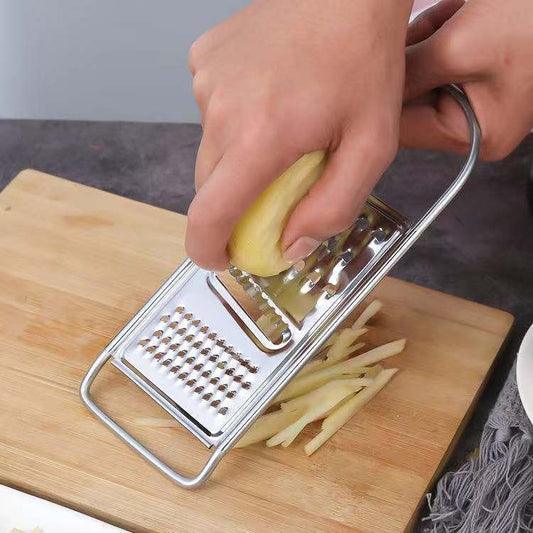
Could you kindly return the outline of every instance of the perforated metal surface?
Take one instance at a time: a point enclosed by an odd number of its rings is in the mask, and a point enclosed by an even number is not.
[[[190,389],[203,402],[216,409],[218,414],[226,415],[232,400],[238,393],[240,389],[250,389],[251,384],[246,375],[257,373],[258,367],[251,364],[249,360],[236,351],[199,319],[194,317],[181,306],[176,308],[173,314],[166,314],[161,317],[156,330],[150,333],[138,343],[138,350],[145,359],[151,360],[154,366],[159,365],[162,371],[166,371],[171,378],[174,374],[178,384]]]
[[[204,315],[210,315],[208,307],[202,314],[195,309],[191,312],[191,306],[182,293],[170,298],[161,312],[156,314],[145,326],[138,337],[129,342],[122,354],[122,361],[144,377],[154,387],[210,436],[216,435],[245,402],[267,376],[260,359],[267,358],[247,336],[232,334],[231,329],[225,336],[202,319]],[[217,307],[214,300],[212,309]]]
[[[231,269],[235,278],[258,305],[264,319],[285,336],[279,343],[270,343],[257,325],[213,274],[189,265],[156,294],[125,337],[112,347],[115,365],[136,381],[155,399],[162,399],[167,410],[207,444],[217,444],[225,432],[238,424],[247,411],[269,393],[269,387],[302,357],[312,355],[304,350],[323,325],[330,327],[343,303],[345,289],[356,285],[379,259],[380,255],[394,244],[406,227],[394,213],[376,201],[367,206],[364,212],[351,229],[326,243],[302,264],[283,274],[267,279],[253,278],[238,269]],[[311,308],[303,319],[291,315],[286,306],[287,299],[303,298]]]

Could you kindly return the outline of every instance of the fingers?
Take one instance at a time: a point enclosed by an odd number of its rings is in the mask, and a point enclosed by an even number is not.
[[[463,22],[473,19],[469,10],[470,5],[449,0],[439,13],[436,7],[428,11],[427,16],[421,19],[418,28],[414,28],[408,42],[417,42],[406,49],[406,77],[404,99],[406,103],[403,108],[400,123],[400,145],[406,148],[433,149],[464,153],[469,149],[470,136],[466,119],[461,109],[451,96],[443,92],[433,92],[437,88],[450,83],[462,83],[478,113],[480,104],[479,91],[476,92],[480,80],[488,76],[488,67],[480,46],[469,33],[470,25]]]
[[[256,143],[242,142],[225,153],[199,190],[189,209],[185,248],[188,254],[195,263],[208,270],[223,270],[228,266],[227,244],[235,226],[245,212],[271,181],[272,181],[302,155],[289,152],[279,152],[279,147],[273,137],[270,142]]]
[[[461,83],[467,80],[467,76],[459,71],[458,66],[448,57],[452,54],[438,32],[427,39],[408,48],[406,54],[406,75],[404,101],[410,101],[430,91],[447,83]]]
[[[464,153],[468,151],[470,144],[470,134],[464,114],[457,103],[447,94],[441,93],[434,105],[427,104],[421,105],[409,104],[404,107],[400,121],[400,146],[407,148],[434,149]],[[499,87],[488,81],[466,84],[463,88],[467,94],[478,120],[482,134],[482,142],[480,154],[481,159],[491,161],[503,159],[512,152],[531,128],[531,116],[522,112],[517,113],[512,101],[506,100]],[[510,116],[513,116],[512,127],[508,127]]]
[[[391,146],[389,150],[383,146],[383,142],[371,142],[369,137],[353,135],[344,139],[337,150],[330,154],[324,174],[301,201],[291,216],[282,237],[282,245],[286,250],[284,255],[286,260],[293,262],[307,256],[324,240],[342,231],[351,225],[372,189],[375,183],[393,159],[396,152],[396,145]]]
[[[196,159],[195,172],[195,187],[197,191],[203,186],[218,164],[222,156],[220,148],[215,146],[211,136],[204,133],[201,140]]]
[[[462,110],[449,94],[442,93],[438,98],[435,105],[427,104],[412,104],[404,106],[400,121],[400,145],[405,148],[432,149],[464,153],[469,150],[470,136],[467,122]]]
[[[449,83],[460,83],[467,94],[475,113],[482,132],[481,159],[498,160],[508,155],[531,128],[531,121],[527,106],[517,109],[518,102],[530,101],[529,84],[521,75],[523,71],[518,65],[528,64],[531,49],[521,37],[521,23],[513,25],[512,18],[507,18],[511,12],[515,16],[518,10],[503,8],[498,13],[497,2],[489,9],[481,2],[469,1],[430,36],[407,48],[406,55],[406,81],[404,97],[408,103],[404,106],[400,122],[400,144],[405,147],[466,152],[469,144],[469,133],[463,113],[448,95],[440,94],[435,102],[422,102],[420,96],[428,94],[436,88]],[[416,30],[417,39],[424,36],[420,29]]]
[[[415,44],[428,38],[434,33],[464,5],[465,0],[441,0],[440,2],[420,13],[411,23],[408,28],[406,44],[408,46]]]
[[[456,1],[448,0],[443,7],[441,12],[429,13],[425,23],[422,18],[419,24],[424,28],[414,29],[410,40],[414,42],[423,37],[433,28],[434,33],[408,47],[406,51],[406,76],[404,96],[404,101],[410,101],[434,89],[447,83],[464,83],[478,79],[486,74],[490,69],[490,55],[484,50],[482,39],[473,39],[470,33],[470,21],[476,13],[472,13],[469,3],[464,4],[460,10]]]

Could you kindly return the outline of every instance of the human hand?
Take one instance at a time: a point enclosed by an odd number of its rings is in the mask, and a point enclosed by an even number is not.
[[[324,174],[294,211],[282,236],[282,245],[287,259],[292,262],[306,256],[323,240],[349,226],[369,193],[396,153],[404,79],[404,46],[411,0],[331,0],[259,0],[206,33],[192,45],[190,56],[194,92],[202,115],[203,135],[196,163],[196,196],[190,207],[186,241],[187,252],[196,263],[207,269],[220,270],[228,265],[226,247],[233,229],[241,217],[268,184],[305,153],[321,149],[329,149],[329,161]]]
[[[407,147],[467,152],[469,145],[469,132],[463,113],[450,96],[444,93],[431,97],[428,92],[447,83],[459,83],[467,94],[479,121],[483,139],[480,156],[489,160],[501,159],[510,153],[533,127],[533,2],[529,0],[469,0],[466,4],[461,0],[444,0],[418,17],[410,26],[407,39],[405,96],[407,103],[402,112],[400,134],[401,145]]]

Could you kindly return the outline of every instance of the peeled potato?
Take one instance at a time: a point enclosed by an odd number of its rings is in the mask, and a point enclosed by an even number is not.
[[[270,184],[243,216],[234,230],[228,245],[228,249],[231,263],[240,269],[252,274],[265,277],[275,275],[291,266],[283,259],[280,239],[290,215],[299,202],[322,174],[326,160],[326,153],[322,151],[316,151],[303,156],[277,178],[274,182]]]

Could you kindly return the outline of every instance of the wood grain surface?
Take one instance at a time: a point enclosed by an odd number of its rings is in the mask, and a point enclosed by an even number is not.
[[[268,449],[260,445],[228,454],[204,489],[185,492],[160,475],[89,414],[78,398],[79,383],[93,359],[184,258],[183,239],[186,217],[33,171],[22,172],[0,195],[0,481],[137,532],[316,532],[331,531],[398,532],[406,529],[470,411],[513,321],[506,313],[387,277],[373,293],[385,302],[384,312],[373,323],[367,338],[372,345],[407,336],[407,350],[386,364],[402,369],[386,389],[318,452],[308,459],[301,448],[318,427],[308,428],[290,449]],[[198,468],[209,451],[182,428],[139,428],[136,418],[168,416],[115,369],[108,367],[94,385],[95,398],[117,419],[172,465],[188,473]]]

